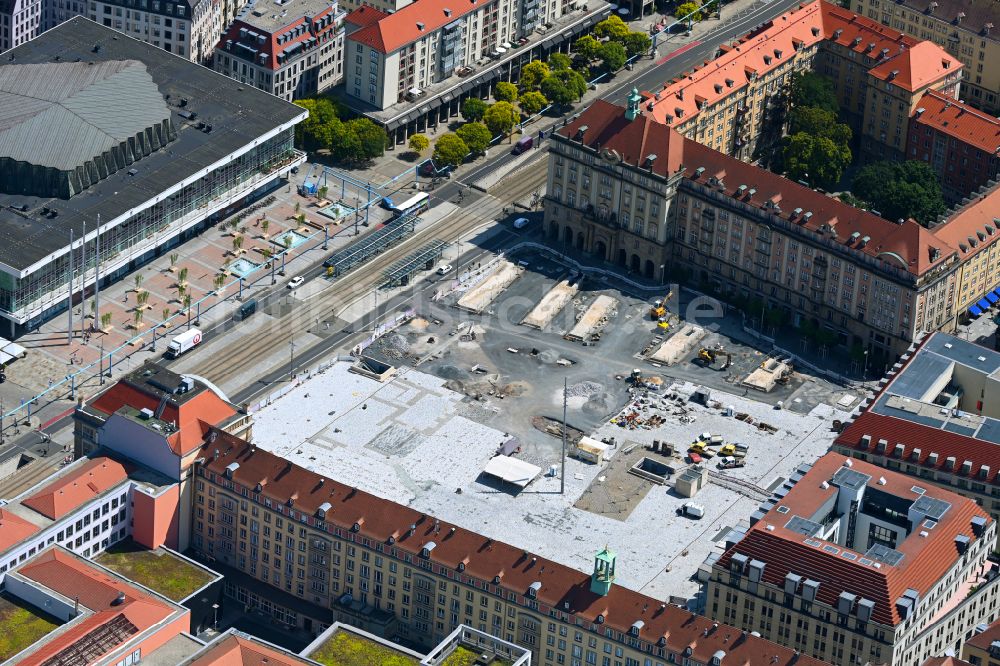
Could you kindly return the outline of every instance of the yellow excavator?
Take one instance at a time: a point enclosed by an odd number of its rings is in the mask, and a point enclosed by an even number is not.
[[[653,304],[649,311],[650,320],[657,321],[667,316],[668,312],[666,304],[673,295],[671,290],[661,299],[657,299],[653,301]]]
[[[698,352],[697,358],[701,363],[707,367],[711,367],[716,365],[720,358],[722,359],[721,365],[718,369],[723,370],[729,367],[733,361],[730,353],[722,349],[706,348],[701,348]]]

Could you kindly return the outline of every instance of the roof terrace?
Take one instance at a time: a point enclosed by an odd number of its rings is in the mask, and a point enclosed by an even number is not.
[[[324,666],[367,666],[378,663],[382,666],[419,666],[421,662],[421,655],[351,626],[336,623],[301,653]]]
[[[5,594],[0,594],[0,662],[4,662],[40,640],[58,627],[61,623],[56,619],[11,596]]]
[[[94,559],[97,563],[128,579],[155,591],[173,601],[180,602],[186,599],[202,588],[220,578],[221,576],[193,561],[165,548],[151,550],[143,547],[129,539],[114,545]]]

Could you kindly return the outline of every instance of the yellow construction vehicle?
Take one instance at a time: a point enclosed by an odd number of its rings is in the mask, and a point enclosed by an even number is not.
[[[663,298],[654,300],[649,312],[650,319],[656,321],[661,319],[667,316],[668,312],[666,305],[672,296],[672,291],[666,294]]]
[[[727,368],[731,365],[732,361],[731,355],[723,349],[709,348],[702,348],[698,351],[697,358],[701,363],[707,367],[715,366],[721,357],[723,359],[721,365],[718,369],[723,370]]]

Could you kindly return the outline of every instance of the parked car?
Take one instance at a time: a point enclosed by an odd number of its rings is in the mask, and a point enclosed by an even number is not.
[[[516,219],[513,224],[514,229],[519,230],[525,228],[529,223],[529,219],[522,217]]]
[[[445,275],[451,272],[453,268],[451,264],[440,264],[435,272],[439,275]]]
[[[295,276],[288,282],[287,287],[289,289],[294,289],[300,286],[304,283],[305,279],[303,276]]]

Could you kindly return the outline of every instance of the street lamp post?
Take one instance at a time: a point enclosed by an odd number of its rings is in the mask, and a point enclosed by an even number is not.
[[[289,341],[290,355],[289,378],[290,383],[294,377],[294,356],[295,344],[293,341]]]
[[[869,356],[869,350],[865,348],[864,353],[864,360],[863,379],[867,381],[867,372]]]

